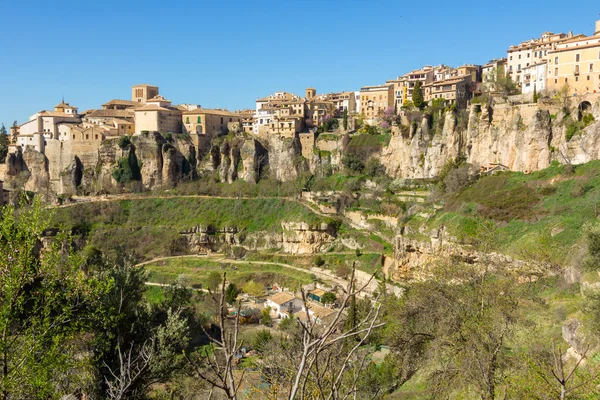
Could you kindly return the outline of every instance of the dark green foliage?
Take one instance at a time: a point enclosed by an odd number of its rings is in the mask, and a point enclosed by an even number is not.
[[[227,303],[232,305],[235,304],[237,298],[240,293],[240,291],[237,286],[233,283],[229,283],[225,290],[225,300]]]
[[[337,298],[334,292],[326,292],[321,298],[321,303],[326,304],[330,304],[335,303],[335,302]]]
[[[8,152],[9,139],[6,128],[5,127],[3,123],[0,128],[0,163],[5,163],[5,162]]]
[[[121,149],[126,149],[131,145],[131,141],[129,136],[121,136],[119,140],[118,144]]]
[[[122,184],[127,183],[133,181],[141,181],[142,178],[140,168],[138,164],[137,158],[134,152],[130,151],[127,157],[123,157],[118,160],[118,166],[112,171],[112,176],[117,182]]]
[[[321,256],[317,256],[315,259],[315,265],[318,267],[323,267],[325,265],[325,261]]]
[[[346,130],[348,129],[348,113],[347,109],[344,109],[343,116],[343,129]]]
[[[425,103],[423,95],[420,81],[417,81],[414,86],[413,92],[412,95],[412,100],[416,108],[422,109],[425,105]]]
[[[385,168],[381,163],[379,159],[380,158],[371,157],[367,162],[364,168],[364,173],[369,176],[374,177],[378,176],[382,176],[386,174]]]
[[[357,154],[348,152],[344,155],[342,159],[342,163],[345,168],[351,172],[356,173],[361,173],[365,169],[365,165],[362,160]]]

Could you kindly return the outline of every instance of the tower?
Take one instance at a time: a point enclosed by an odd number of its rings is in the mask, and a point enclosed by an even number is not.
[[[305,96],[307,100],[309,100],[315,97],[317,92],[316,93],[316,89],[312,88],[307,88],[306,91],[306,96]]]
[[[132,87],[132,101],[140,103],[145,104],[147,100],[153,98],[159,94],[159,89],[157,86],[153,86],[145,84],[140,84],[142,85],[137,85]]]

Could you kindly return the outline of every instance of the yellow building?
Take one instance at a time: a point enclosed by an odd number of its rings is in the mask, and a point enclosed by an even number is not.
[[[171,106],[171,102],[163,97],[159,95],[147,100],[145,106],[135,109],[135,134],[138,135],[144,132],[177,133],[181,133],[182,129],[182,111],[176,108]]]
[[[209,109],[197,108],[194,109],[183,111],[182,118],[183,132],[190,134],[204,134],[210,136],[216,136],[227,133],[229,130],[228,125],[232,123],[242,123],[244,117],[226,110],[216,109]]]
[[[470,100],[472,96],[472,90],[471,86],[472,82],[472,75],[469,74],[439,81],[432,82],[425,85],[423,89],[424,101],[429,102],[438,99],[443,99],[445,105],[456,104],[457,107],[462,108],[466,107],[468,100]]]
[[[385,111],[389,107],[394,107],[394,84],[385,84],[378,86],[365,86],[360,89],[360,103],[361,113],[366,119],[371,120],[377,117]]]
[[[548,53],[547,78],[547,86],[550,91],[557,91],[567,85],[570,93],[580,95],[591,93],[600,93],[600,19],[596,24],[594,35],[575,38],[557,44],[555,49]]]

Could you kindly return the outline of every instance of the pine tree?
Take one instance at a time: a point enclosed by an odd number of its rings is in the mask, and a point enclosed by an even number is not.
[[[8,153],[9,138],[7,133],[7,129],[3,123],[0,128],[0,163],[5,163],[5,160]]]
[[[343,116],[343,127],[345,131],[348,129],[348,113],[347,109],[344,109]]]
[[[421,84],[418,80],[415,84],[413,91],[412,98],[414,105],[420,109],[422,109],[424,105],[424,100],[421,88]]]

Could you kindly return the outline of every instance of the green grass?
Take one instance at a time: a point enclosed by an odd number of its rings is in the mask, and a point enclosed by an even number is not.
[[[465,244],[479,245],[485,241],[481,239],[482,232],[491,237],[491,249],[521,258],[548,261],[560,265],[569,261],[577,252],[582,240],[581,229],[586,222],[595,220],[600,203],[600,161],[593,161],[576,167],[570,174],[566,167],[555,164],[544,170],[526,175],[522,173],[506,172],[482,178],[447,202],[444,211],[438,213],[427,223],[429,228],[436,228],[444,225],[450,234]],[[417,220],[408,222],[414,232],[418,232],[418,228],[425,221]],[[491,221],[493,227],[490,232],[487,224]]]
[[[353,135],[348,145],[350,148],[355,147],[384,147],[388,145],[391,139],[391,134],[373,135],[365,134]]]
[[[228,280],[233,282],[240,286],[251,280],[267,285],[275,283],[292,288],[298,288],[313,281],[310,272],[305,273],[277,265],[260,264],[259,262],[235,263],[212,261],[200,258],[193,258],[169,259],[146,265],[145,269],[149,272],[149,281],[157,283],[169,284],[183,280],[187,285],[195,287],[205,287],[206,281],[211,271],[216,271],[220,273],[226,272]]]
[[[110,226],[130,227],[134,228],[151,226],[156,227],[168,227],[180,229],[187,229],[198,226],[206,227],[211,226],[218,229],[233,226],[249,232],[264,231],[282,231],[281,223],[287,221],[315,224],[322,222],[322,218],[313,213],[310,209],[298,203],[279,199],[213,199],[191,198],[171,198],[167,199],[153,198],[154,199],[125,200],[107,203],[99,202],[82,204],[55,210],[52,226],[70,228],[79,224],[86,224],[91,227]]]

